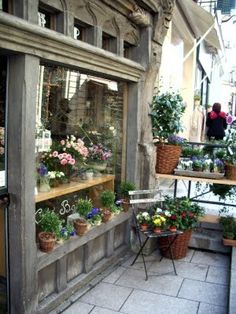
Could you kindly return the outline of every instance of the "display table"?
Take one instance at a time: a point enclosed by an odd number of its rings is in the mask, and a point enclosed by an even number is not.
[[[156,176],[157,179],[164,179],[173,180],[175,181],[174,188],[174,197],[176,197],[177,191],[177,184],[178,180],[188,181],[188,188],[187,197],[190,198],[191,186],[191,182],[201,182],[211,184],[233,185],[236,185],[236,181],[227,179],[226,178],[216,179],[193,177],[183,176],[172,174],[163,174],[157,173]],[[201,222],[214,223],[218,223],[218,215],[214,215],[208,214],[198,220]],[[207,203],[219,205],[231,206],[236,207],[236,205],[232,204],[228,204],[220,202],[211,201],[196,200],[199,202],[203,203]]]

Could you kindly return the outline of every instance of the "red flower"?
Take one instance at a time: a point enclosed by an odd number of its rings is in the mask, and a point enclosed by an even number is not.
[[[184,213],[181,213],[181,217],[184,218],[186,217],[186,212],[182,212]]]
[[[189,212],[189,217],[192,218],[194,217],[194,214],[191,212]]]
[[[176,220],[177,216],[176,218],[176,215],[171,215],[171,217],[169,217],[173,220]]]

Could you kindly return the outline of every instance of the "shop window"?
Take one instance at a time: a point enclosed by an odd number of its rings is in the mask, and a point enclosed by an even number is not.
[[[102,40],[102,48],[105,50],[115,53],[117,52],[117,39],[114,37],[104,32],[103,31]]]
[[[92,27],[89,25],[80,21],[76,20],[75,19],[74,28],[74,39],[75,39],[90,43],[89,37],[91,30],[92,32]]]
[[[0,189],[5,186],[5,148],[6,150],[5,143],[5,116],[6,96],[6,81],[7,69],[6,64],[7,66],[7,61],[6,57],[2,56],[0,58]]]
[[[43,27],[54,30],[62,32],[62,20],[63,14],[57,10],[51,7],[42,4],[39,5],[38,16],[38,24]]]
[[[112,152],[112,156],[107,161],[107,168],[101,173],[115,174],[118,181],[121,176],[122,147],[123,137],[123,106],[124,100],[123,96],[124,88],[124,83],[117,81],[113,81],[74,70],[68,68],[44,64],[40,66],[40,70],[36,111],[37,131],[36,129],[37,138],[36,142],[37,162],[38,164],[43,153],[50,150],[50,140],[54,143],[66,140],[69,135],[83,140],[87,148],[94,144],[101,144],[108,150]],[[87,160],[85,157],[85,162],[79,165],[77,170],[86,167]],[[53,166],[47,170],[54,171]],[[74,175],[79,175],[79,172]]]

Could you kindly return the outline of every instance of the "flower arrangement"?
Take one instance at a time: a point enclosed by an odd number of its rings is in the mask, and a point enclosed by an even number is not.
[[[214,160],[213,167],[213,171],[216,172],[223,173],[224,171],[224,162],[220,159],[218,158]]]
[[[87,218],[91,225],[100,225],[102,221],[101,213],[99,208],[94,208],[96,207],[92,208],[91,213],[90,211],[87,215]]]
[[[162,229],[165,227],[166,223],[166,219],[164,215],[162,215],[156,214],[152,216],[152,224],[154,227],[158,227]]]
[[[108,160],[108,159],[112,157],[112,154],[110,150],[101,144],[100,143],[98,144],[94,144],[88,148],[88,160],[91,162],[104,162]]]
[[[179,145],[181,146],[185,144],[186,143],[186,139],[182,137],[175,135],[169,135],[168,138],[168,143],[174,145]]]
[[[48,171],[48,175],[49,179],[62,179],[65,175],[63,172],[57,171]]]
[[[151,217],[149,213],[145,211],[146,212],[141,212],[136,215],[136,218],[139,224],[149,224],[151,220]]]
[[[43,178],[48,177],[48,170],[46,166],[42,163],[41,162],[37,169],[37,171],[39,178]]]
[[[88,156],[88,150],[84,143],[81,139],[74,137],[76,136],[70,135],[72,136],[67,136],[67,138],[60,141],[53,141],[50,152],[45,152],[41,157],[41,161],[47,166],[50,171],[55,171],[62,170],[63,172],[67,172],[64,170],[70,170],[77,164],[85,162],[85,161]]]
[[[180,230],[186,230],[191,229],[195,227],[199,218],[200,217],[204,215],[204,209],[201,207],[196,203],[191,202],[191,200],[185,197],[181,198],[172,198],[168,196],[165,196],[165,198],[163,202],[163,209],[165,214],[166,220],[166,225],[170,227],[173,226]]]

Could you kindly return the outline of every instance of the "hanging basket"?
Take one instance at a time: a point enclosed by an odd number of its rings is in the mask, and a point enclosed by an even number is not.
[[[181,153],[182,149],[182,147],[178,145],[172,145],[166,144],[160,143],[162,144],[157,144],[156,149],[156,171],[157,173],[168,174],[172,174],[177,166]]]
[[[171,247],[172,251],[173,259],[179,259],[183,258],[187,255],[188,247],[189,242],[192,234],[192,230],[187,230],[183,232],[183,234],[178,235],[177,239],[175,241]],[[167,237],[162,237],[158,239],[159,246],[162,256],[163,256],[170,259],[171,257],[170,250],[167,250],[170,241],[170,243],[174,240],[175,235],[171,235]],[[168,239],[169,237],[169,241],[168,243]]]
[[[227,179],[232,180],[236,180],[236,165],[227,163],[225,165],[225,174]]]

